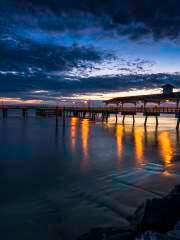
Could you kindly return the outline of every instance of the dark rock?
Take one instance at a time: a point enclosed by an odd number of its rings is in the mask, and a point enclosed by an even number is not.
[[[170,192],[169,196],[171,196],[175,195],[180,197],[180,185],[176,185],[172,191]]]
[[[180,219],[180,185],[177,185],[168,195],[162,198],[156,198],[146,201],[145,203],[138,207],[134,214],[128,218],[130,224],[128,229],[123,229],[111,227],[105,228],[95,228],[90,231],[90,233],[82,235],[78,240],[119,240],[150,239],[175,239],[173,238],[168,238],[173,235],[180,236],[180,222],[176,228],[173,232],[169,232],[169,234],[160,234],[165,233],[173,229],[175,225]],[[141,234],[146,233],[143,235]]]
[[[111,240],[134,240],[135,238],[134,234],[130,231],[123,231],[120,233],[116,234],[112,236],[110,236],[106,239]]]
[[[111,227],[107,227],[109,228],[94,228],[88,233],[90,234],[84,234],[79,237],[78,240],[133,240],[134,238],[133,232],[132,232],[128,230],[124,230],[117,228]]]
[[[90,233],[90,239],[94,240],[95,239],[99,240],[104,239],[105,235],[105,232],[103,228],[95,228],[91,230]]]
[[[91,230],[89,234],[84,234],[79,237],[78,240],[88,240],[95,239],[99,240],[104,239],[104,228],[95,228],[91,229]]]
[[[146,232],[138,238],[135,240],[176,240],[178,239],[169,238],[164,234],[162,234],[154,232],[149,231],[147,232]]]
[[[130,222],[131,228],[138,233],[140,232],[141,233],[150,230],[160,232],[166,232],[172,229],[177,222],[180,218],[180,185],[177,185],[166,197],[162,198],[155,198],[151,200],[148,200],[136,210],[133,216],[129,218]]]
[[[174,228],[174,229],[164,234],[150,231],[146,232],[140,236],[140,237],[136,239],[139,240],[180,240],[180,222],[178,222]]]

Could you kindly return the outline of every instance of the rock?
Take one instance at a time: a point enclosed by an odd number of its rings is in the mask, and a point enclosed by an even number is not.
[[[173,229],[174,226],[180,218],[180,185],[177,185],[166,197],[162,198],[155,198],[151,200],[148,200],[136,210],[133,216],[129,218],[131,227],[135,232],[139,233],[144,232],[150,230],[159,232],[163,233]]]
[[[175,195],[180,197],[180,185],[176,185],[172,191],[170,192],[169,196],[171,196]]]
[[[168,240],[167,236],[163,234],[158,233],[150,231],[149,231],[147,232],[146,232],[142,235],[141,236],[136,238],[136,240]],[[172,238],[171,240],[173,240]]]
[[[180,219],[180,185],[177,185],[168,195],[162,198],[155,198],[147,201],[143,204],[139,206],[133,215],[128,218],[130,224],[128,229],[123,229],[111,227],[107,228],[95,228],[90,231],[90,233],[82,235],[78,240],[139,240],[180,240],[180,221],[175,227],[175,225]]]
[[[180,240],[180,222],[178,222],[172,231],[170,231],[165,234],[161,234],[156,232],[152,232],[150,231],[146,232],[143,234],[138,238],[135,240]]]
[[[90,233],[81,235],[78,239],[79,240],[88,240],[95,239],[100,240],[104,239],[104,236],[105,232],[104,228],[94,228],[90,230]]]
[[[180,220],[175,226],[173,230],[168,232],[167,235],[170,239],[174,239],[178,240],[176,239],[180,240]]]
[[[133,240],[134,238],[133,232],[132,232],[128,230],[124,230],[117,228],[111,227],[107,227],[109,228],[94,228],[88,233],[90,234],[84,234],[79,237],[78,240]]]
[[[111,240],[134,240],[135,238],[134,234],[132,232],[128,231],[123,231],[125,232],[121,231],[123,232],[116,234],[112,236],[110,236],[106,239]]]

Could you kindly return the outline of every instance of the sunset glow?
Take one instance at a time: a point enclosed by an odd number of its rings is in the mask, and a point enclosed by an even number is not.
[[[19,98],[4,98],[0,97],[0,104],[42,104],[45,102],[42,100],[38,100],[34,99],[28,100],[23,100]]]

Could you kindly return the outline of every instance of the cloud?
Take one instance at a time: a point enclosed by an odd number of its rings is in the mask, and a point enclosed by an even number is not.
[[[0,77],[0,82],[1,86],[0,91],[0,95],[3,97],[13,97],[17,98],[20,97],[25,100],[28,99],[32,99],[51,100],[79,95],[88,95],[100,93],[106,93],[128,91],[136,89],[155,89],[161,86],[166,83],[170,83],[174,84],[178,88],[180,88],[180,73],[174,74],[144,74],[134,75],[130,74],[128,75],[103,77],[101,76],[96,77],[82,78],[77,81],[70,81],[65,79],[59,80],[54,80],[50,78],[43,78],[39,75],[34,76],[30,78],[25,78],[24,76],[18,77],[14,74],[10,79],[8,75],[4,75]],[[101,97],[98,98],[101,99]]]
[[[0,94],[3,96],[16,97],[23,96],[25,99],[35,95],[39,98],[41,97],[50,98],[62,95],[68,95],[81,92],[106,91],[116,89],[123,82],[118,79],[122,79],[122,75],[127,74],[137,74],[142,73],[144,74],[151,69],[154,64],[154,62],[137,58],[133,60],[127,60],[97,49],[92,46],[85,47],[75,44],[71,46],[59,46],[52,44],[41,44],[28,39],[17,38],[17,44],[14,44],[11,39],[5,41],[1,39],[0,44],[1,51],[0,60],[0,85],[1,83]],[[123,84],[128,86],[128,77],[123,83]]]
[[[7,16],[9,11],[13,11],[13,15],[9,17],[9,21],[17,21],[22,24],[28,24],[30,28],[33,24],[37,28],[39,28],[44,31],[51,32],[60,32],[69,30],[76,32],[86,29],[90,29],[93,30],[95,26],[106,32],[114,31],[118,34],[127,36],[132,39],[138,39],[149,35],[156,39],[160,39],[164,38],[175,39],[179,38],[180,28],[179,29],[180,21],[180,16],[179,14],[180,4],[179,0],[161,0],[157,1],[151,0],[102,0],[88,0],[84,1],[80,0],[38,0],[40,1],[32,0],[9,0],[2,2],[1,7],[5,15]]]
[[[0,9],[0,96],[14,97],[18,98],[29,99],[35,98],[52,100],[60,96],[71,96],[77,94],[87,94],[114,91],[126,91],[132,88],[138,89],[159,87],[163,83],[170,82],[179,87],[179,73],[173,74],[152,74],[152,70],[155,62],[148,59],[134,58],[130,59],[124,57],[113,48],[113,41],[123,37],[130,39],[135,42],[141,39],[152,38],[156,41],[165,39],[178,40],[180,31],[180,13],[179,15],[180,3],[178,0],[155,1],[151,0],[64,0],[1,0]],[[101,45],[101,39],[109,38],[112,43],[112,50],[105,51],[106,46]],[[97,48],[96,42],[100,43]]]
[[[5,41],[0,41],[1,54],[0,57],[0,71],[7,71],[11,72],[15,71],[30,75],[36,74],[38,72],[45,73],[49,73],[56,70],[63,71],[67,71],[68,69],[72,69],[72,67],[78,67],[79,61],[96,62],[101,61],[101,56],[100,52],[92,47],[86,47],[75,45],[69,47],[61,46],[56,46],[52,44],[43,44],[35,43],[27,39],[23,40],[18,40],[18,44],[17,46],[11,42]]]

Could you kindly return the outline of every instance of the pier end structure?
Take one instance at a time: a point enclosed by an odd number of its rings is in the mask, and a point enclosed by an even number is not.
[[[156,118],[156,125],[158,125],[158,118],[163,111],[161,111],[160,106],[161,108],[161,103],[166,102],[175,102],[176,104],[176,110],[175,114],[178,114],[179,114],[180,96],[180,92],[174,92],[174,86],[170,84],[167,84],[162,86],[162,93],[157,94],[145,95],[140,95],[130,96],[112,98],[103,102],[107,105],[105,106],[114,105],[121,108],[121,113],[123,116],[123,125],[125,120],[125,116],[130,114],[126,114],[126,111],[124,111],[124,105],[128,103],[128,104],[132,104],[134,105],[135,113],[137,108],[137,104],[140,103],[142,104],[140,108],[141,108],[143,113],[145,117],[145,121],[144,124],[146,127],[148,117],[153,116]],[[153,108],[147,108],[147,103],[154,103],[157,105]],[[177,127],[175,128],[179,129],[179,117],[176,115],[177,119]],[[135,114],[133,114],[133,124],[135,120],[135,118],[134,120]],[[117,117],[116,120],[117,122]]]

